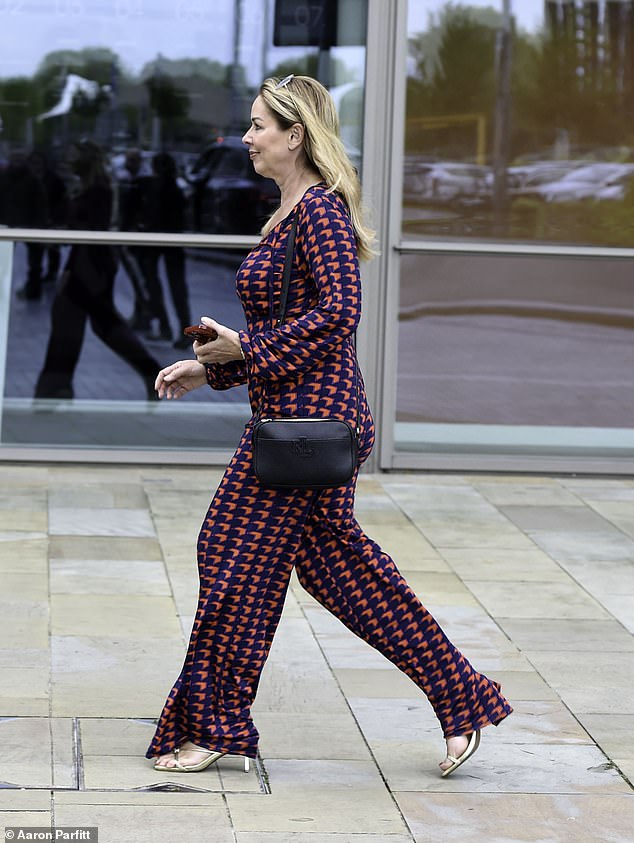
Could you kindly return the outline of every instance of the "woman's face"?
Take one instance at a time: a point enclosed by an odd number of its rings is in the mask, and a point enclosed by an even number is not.
[[[282,129],[271,112],[259,96],[254,101],[251,111],[251,125],[241,140],[248,146],[250,158],[257,173],[265,177],[272,178],[279,182],[294,165],[294,156],[289,147],[291,129]]]

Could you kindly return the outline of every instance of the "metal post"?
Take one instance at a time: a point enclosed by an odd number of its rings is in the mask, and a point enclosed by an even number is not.
[[[495,111],[493,159],[493,194],[494,230],[497,236],[504,236],[505,212],[507,204],[507,170],[509,159],[511,83],[512,51],[511,14],[511,0],[503,0],[502,21],[497,34],[496,57],[497,85]]]

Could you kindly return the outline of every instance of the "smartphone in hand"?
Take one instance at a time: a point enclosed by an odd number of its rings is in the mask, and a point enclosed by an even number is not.
[[[184,328],[184,334],[191,339],[203,344],[216,340],[218,336],[217,330],[202,324],[199,325],[191,326]]]

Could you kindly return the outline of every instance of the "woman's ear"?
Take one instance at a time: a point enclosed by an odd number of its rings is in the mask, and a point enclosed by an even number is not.
[[[304,136],[304,126],[300,123],[295,123],[290,127],[288,145],[289,150],[292,151],[303,144]]]

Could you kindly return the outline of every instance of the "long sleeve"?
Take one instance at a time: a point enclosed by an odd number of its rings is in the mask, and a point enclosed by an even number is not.
[[[361,308],[361,284],[354,232],[343,201],[334,194],[316,193],[306,198],[299,206],[295,259],[295,264],[314,283],[317,293],[317,301],[314,307],[297,318],[291,319],[280,327],[252,335],[245,331],[240,331],[240,340],[251,376],[271,381],[287,379],[310,369],[357,329]]]
[[[237,360],[224,364],[209,364],[205,365],[207,382],[212,389],[216,390],[224,390],[247,383],[247,374],[245,361],[241,360]]]

